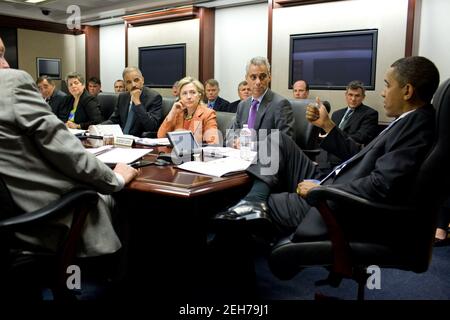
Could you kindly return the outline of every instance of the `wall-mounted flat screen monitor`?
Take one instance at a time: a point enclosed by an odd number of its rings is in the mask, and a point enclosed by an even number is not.
[[[139,66],[144,78],[144,86],[163,88],[172,88],[173,83],[185,77],[186,69],[186,44],[175,44],[173,45],[142,47],[139,48]]]
[[[377,29],[371,29],[369,30],[363,30],[335,32],[291,35],[290,39],[289,74],[289,88],[291,88],[294,82],[301,79],[306,80],[309,84],[311,89],[315,89],[338,90],[345,89],[347,84],[353,80],[359,80],[363,82],[367,90],[375,90],[375,77],[377,49]]]
[[[61,78],[61,59],[55,58],[39,58],[38,56],[37,61],[37,75],[38,77],[43,76],[48,76],[48,78],[56,80],[60,80]]]

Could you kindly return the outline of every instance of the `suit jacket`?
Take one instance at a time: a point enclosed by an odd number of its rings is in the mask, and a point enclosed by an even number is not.
[[[325,184],[331,184],[338,188],[368,199],[388,203],[409,203],[411,192],[410,188],[413,184],[417,170],[433,144],[435,124],[435,109],[430,105],[421,107],[400,119],[387,130],[379,135],[360,151],[361,145],[357,144],[340,130],[336,128],[332,129],[323,141],[321,146],[330,152],[334,153],[343,159],[349,159],[355,155],[336,177],[326,179]]]
[[[189,124],[189,130],[194,133],[194,137],[198,143],[204,142],[210,144],[218,144],[219,142],[216,115],[215,111],[206,107],[204,104],[199,104]],[[158,131],[158,138],[164,138],[168,132],[179,130],[185,130],[185,123],[184,114],[180,113],[173,121],[168,121],[167,116],[161,125]]]
[[[74,122],[80,125],[82,129],[87,129],[91,125],[97,124],[103,121],[101,113],[100,106],[96,98],[90,95],[87,90],[85,90],[80,97],[77,108],[75,113]],[[64,106],[61,110],[61,112],[57,115],[61,120],[65,122],[68,120],[71,109],[72,110],[75,99],[72,95],[67,95],[65,99]]]
[[[366,145],[378,134],[378,112],[372,108],[363,104],[356,108],[351,116],[341,130],[343,135],[350,138],[360,144]],[[332,170],[335,166],[340,164],[344,160],[334,154],[322,150],[322,152],[316,160],[319,164],[319,168],[326,174]],[[347,107],[338,110],[333,113],[331,117],[334,123],[338,126],[347,111]]]
[[[0,172],[15,202],[19,208],[26,212],[37,210],[60,198],[61,195],[76,187],[91,188],[103,194],[109,194],[118,188],[118,181],[113,171],[84,149],[80,142],[53,113],[38,91],[34,82],[30,75],[23,71],[10,69],[1,69],[0,77]],[[120,242],[115,233],[110,220],[110,213],[105,206],[99,208],[103,204],[100,200],[97,212],[91,212],[83,233],[84,254],[88,255],[95,254],[110,253],[120,248]],[[29,241],[43,245],[47,247],[54,245],[55,233],[61,230],[50,223],[38,230],[30,231],[34,239]],[[60,221],[59,227],[70,224],[68,219]],[[42,239],[46,239],[46,244],[42,243]]]
[[[129,134],[136,136],[141,136],[143,132],[156,132],[162,120],[162,98],[160,94],[154,90],[143,86],[143,88],[140,99],[141,99],[141,105],[135,106],[135,117]],[[129,112],[129,108],[131,97],[129,92],[123,92],[119,94],[118,100],[113,113],[109,119],[102,124],[119,124],[123,130],[126,124]]]
[[[67,95],[63,92],[62,91],[55,88],[55,89],[51,97],[49,98],[48,103],[50,106],[54,114],[58,116],[61,112],[61,109],[64,108],[65,103]],[[60,120],[64,121],[63,119]]]
[[[229,104],[227,110],[224,112],[236,113],[237,109],[238,106],[241,101],[242,100],[237,100]]]
[[[293,130],[294,120],[292,108],[288,100],[270,89],[269,88],[259,106],[255,121],[254,129],[257,131],[260,129],[266,129],[270,131],[272,129],[277,129],[291,137],[293,136]],[[234,130],[240,129],[247,123],[251,104],[251,96],[249,98],[240,102],[237,110],[235,119],[230,129],[227,133],[227,145],[231,145],[233,141],[239,134]]]
[[[228,107],[229,103],[230,102],[224,99],[219,96],[216,99],[213,110],[214,109],[216,111],[220,111],[227,112]],[[206,103],[207,105],[207,102]]]
[[[378,112],[372,108],[363,104],[356,108],[351,116],[342,128],[343,134],[350,137],[355,141],[361,144],[367,145],[378,133]],[[338,126],[341,121],[348,107],[337,110],[333,113],[331,118]]]

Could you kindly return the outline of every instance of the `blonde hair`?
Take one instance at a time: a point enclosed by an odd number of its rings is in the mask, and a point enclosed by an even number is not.
[[[198,80],[192,77],[188,76],[178,81],[178,88],[179,92],[178,95],[180,95],[182,87],[186,85],[191,83],[195,86],[197,90],[200,95],[200,100],[201,102],[205,95],[205,92],[203,84]]]

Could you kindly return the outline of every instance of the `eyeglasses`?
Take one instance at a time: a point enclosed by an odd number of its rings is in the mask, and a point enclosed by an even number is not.
[[[256,79],[260,78],[260,81],[263,81],[268,78],[268,74],[263,73],[258,75],[254,74],[249,75],[249,77],[252,81],[256,81]]]
[[[180,93],[180,96],[183,97],[193,96],[194,97],[198,95],[198,92],[194,91],[184,91]]]

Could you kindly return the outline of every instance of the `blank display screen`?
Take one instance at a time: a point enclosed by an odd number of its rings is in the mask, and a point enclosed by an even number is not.
[[[167,88],[172,87],[173,83],[185,77],[185,55],[186,47],[184,43],[179,45],[143,47],[139,48],[139,67],[144,77],[144,85],[151,87],[156,87]]]
[[[364,30],[360,31],[354,31],[312,34],[295,35],[291,36],[290,69],[290,89],[294,82],[301,79],[306,80],[309,84],[311,89],[344,89],[349,82],[354,80],[358,80],[362,81],[367,89],[375,89],[376,50],[377,42],[377,30]]]

